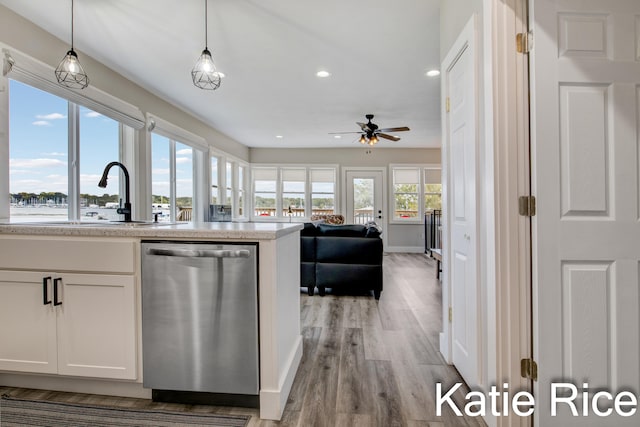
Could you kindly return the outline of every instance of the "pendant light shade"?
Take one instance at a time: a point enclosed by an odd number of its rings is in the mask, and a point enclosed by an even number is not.
[[[78,57],[73,48],[73,32],[74,28],[73,21],[73,0],[71,0],[71,47],[55,70],[55,75],[58,82],[60,84],[67,87],[77,89],[85,89],[89,84],[89,79],[79,61]]]
[[[205,47],[191,72],[193,83],[196,87],[206,90],[214,90],[220,87],[221,81],[221,74],[217,71],[211,53],[208,49],[208,33],[207,0],[205,0]]]

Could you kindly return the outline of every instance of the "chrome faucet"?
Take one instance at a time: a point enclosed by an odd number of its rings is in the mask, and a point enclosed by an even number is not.
[[[125,200],[124,207],[122,207],[122,199],[120,199],[120,208],[117,209],[117,214],[124,214],[124,222],[132,222],[132,209],[130,201],[130,185],[129,174],[127,169],[122,163],[114,161],[108,164],[105,168],[101,179],[97,186],[103,188],[107,188],[107,183],[108,173],[110,169],[114,166],[119,166],[122,170],[124,174],[125,178]]]

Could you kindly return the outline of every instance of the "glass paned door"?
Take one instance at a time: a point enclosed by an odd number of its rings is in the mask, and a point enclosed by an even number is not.
[[[383,186],[383,172],[374,170],[370,171],[350,170],[346,170],[346,190],[347,195],[346,206],[346,214],[345,223],[350,224],[365,224],[370,221],[375,221],[378,225],[383,226],[385,221],[384,215]]]

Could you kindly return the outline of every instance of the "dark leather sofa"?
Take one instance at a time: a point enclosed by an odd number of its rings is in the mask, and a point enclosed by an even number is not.
[[[317,286],[319,295],[324,296],[326,288],[330,288],[334,290],[372,290],[376,299],[380,298],[383,282],[382,266],[383,246],[379,230],[375,226],[355,225],[337,225],[305,223],[305,227],[301,232],[301,287],[307,287],[308,295],[313,295]]]

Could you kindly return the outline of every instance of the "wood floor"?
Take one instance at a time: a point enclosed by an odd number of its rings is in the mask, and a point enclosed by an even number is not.
[[[238,408],[155,403],[147,400],[0,387],[0,394],[9,393],[14,396],[130,407],[167,409],[203,413],[246,414],[252,416],[250,426],[386,427],[390,426],[433,427],[486,426],[482,419],[456,417],[447,407],[442,417],[436,417],[435,396],[435,383],[442,382],[444,391],[461,380],[456,370],[445,363],[438,350],[438,337],[441,327],[440,285],[436,280],[435,261],[421,254],[392,254],[384,256],[384,289],[378,302],[371,296],[349,295],[301,296],[301,313],[303,341],[303,357],[282,420],[278,422],[259,420],[257,410]],[[464,408],[463,393],[460,389],[454,398]]]

